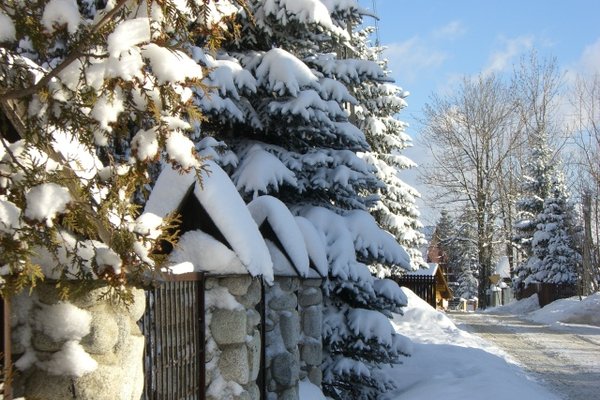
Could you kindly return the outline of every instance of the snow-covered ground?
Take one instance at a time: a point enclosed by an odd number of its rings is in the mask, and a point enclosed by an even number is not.
[[[409,290],[403,288],[410,300],[404,316],[395,316],[394,323],[397,331],[411,339],[413,343],[412,356],[405,359],[404,365],[389,368],[389,374],[395,377],[399,390],[386,396],[386,400],[406,399],[423,400],[442,398],[446,400],[467,400],[474,399],[503,400],[507,399],[550,400],[580,397],[556,395],[556,384],[548,390],[542,376],[490,342],[457,327],[445,314],[435,310]],[[555,340],[561,336],[556,334],[568,329],[578,329],[577,335],[587,340],[600,340],[600,292],[582,301],[575,299],[560,300],[541,309],[537,305],[537,298],[526,299],[501,308],[492,309],[493,314],[482,314],[474,313],[464,314],[464,318],[473,318],[480,323],[480,327],[498,335],[492,327],[496,322],[503,330],[500,335],[507,341],[517,338],[525,346],[530,345],[530,354],[541,353],[540,348],[533,348],[531,343],[525,341],[522,336],[530,328],[524,327],[503,327],[503,323],[514,320],[522,322],[522,318],[527,318],[545,329],[553,329]],[[588,363],[600,365],[600,346],[598,352],[586,351],[582,361],[585,365],[578,371],[582,377],[590,376],[600,378]],[[574,341],[566,335],[563,335],[567,340]],[[513,315],[521,316],[520,320]],[[510,318],[505,322],[502,318]],[[598,346],[600,342],[592,345]]]

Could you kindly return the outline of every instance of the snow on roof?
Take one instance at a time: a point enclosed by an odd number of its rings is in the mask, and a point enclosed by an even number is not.
[[[295,277],[299,275],[296,269],[291,263],[289,258],[282,252],[281,248],[272,241],[268,239],[264,239],[270,252],[271,258],[273,261],[273,267],[274,275],[276,276]],[[306,274],[302,276],[305,276],[309,273],[307,268]]]
[[[309,258],[303,234],[290,211],[284,203],[272,196],[260,196],[250,202],[247,206],[254,220],[262,231],[263,224],[269,224],[281,245],[282,249],[287,255],[292,263],[295,270],[301,276],[307,276],[309,268]],[[277,265],[275,265],[276,271],[277,273]]]
[[[428,263],[428,268],[421,268],[407,273],[408,275],[429,276],[435,276],[436,272],[438,268],[438,264],[436,263]]]
[[[194,185],[193,194],[204,208],[245,268],[253,276],[262,275],[267,282],[273,282],[273,266],[267,246],[261,234],[248,209],[227,174],[213,161],[207,159],[206,163],[209,173],[203,176],[202,185],[198,184],[195,171],[184,173],[175,170],[169,165],[165,165],[153,189],[142,216],[138,220],[142,219],[144,215],[150,213],[162,218],[171,213],[176,212],[191,186]],[[239,273],[238,268],[228,268],[224,264],[221,269],[213,267],[211,272],[225,273]],[[201,270],[202,264],[194,265],[196,270]],[[178,262],[185,261],[179,255]],[[198,241],[207,239],[197,236]],[[202,242],[202,246],[207,246],[207,242]],[[216,242],[212,248],[216,251]]]
[[[197,270],[205,271],[209,273],[224,274],[245,274],[248,272],[236,254],[225,245],[210,235],[199,230],[186,232],[181,236],[177,246],[173,250],[169,257],[169,261],[174,265],[169,266],[169,271],[175,274],[190,272]]]

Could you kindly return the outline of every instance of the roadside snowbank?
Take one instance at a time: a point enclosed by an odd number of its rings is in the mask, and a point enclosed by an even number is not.
[[[394,324],[398,333],[410,338],[413,342],[412,356],[403,360],[405,364],[389,368],[388,372],[398,385],[398,390],[386,396],[385,400],[398,400],[402,399],[421,400],[440,398],[447,400],[476,400],[484,397],[488,400],[504,400],[508,398],[526,398],[530,400],[558,400],[558,398],[532,380],[502,351],[480,338],[461,330],[444,314],[435,310],[406,288],[402,288],[408,299],[408,306],[403,316],[398,315],[394,316]]]
[[[535,322],[547,324],[572,324],[591,325],[600,327],[600,292],[586,297],[581,300],[577,296],[565,299],[561,299],[549,304],[542,308],[525,315],[524,317]]]
[[[514,302],[507,305],[487,309],[483,313],[492,314],[506,314],[515,315],[534,322],[550,325],[575,324],[582,325],[588,325],[600,327],[600,292],[594,294],[581,299],[577,296],[564,299],[560,299],[549,304],[542,308],[539,307],[537,294],[532,295],[531,297]]]

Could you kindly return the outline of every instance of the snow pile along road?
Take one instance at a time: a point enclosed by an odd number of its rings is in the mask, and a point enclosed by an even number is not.
[[[404,316],[395,315],[394,322],[397,332],[411,339],[413,343],[412,356],[404,359],[403,365],[390,367],[388,373],[395,378],[398,390],[386,396],[385,400],[425,400],[438,398],[446,400],[474,400],[484,398],[488,400],[505,400],[509,398],[521,398],[529,400],[555,400],[559,399],[526,375],[522,369],[506,353],[482,339],[458,328],[444,313],[438,312],[408,289],[402,288],[408,298],[409,303]]]
[[[535,296],[504,306],[487,310],[483,313],[462,313],[452,314],[452,318],[471,332],[475,333],[509,353],[532,376],[566,400],[586,400],[598,398],[598,388],[597,384],[600,374],[600,294],[596,293],[583,299],[575,297],[556,301],[540,309]]]

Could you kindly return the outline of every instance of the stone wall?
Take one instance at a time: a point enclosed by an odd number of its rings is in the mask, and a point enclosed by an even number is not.
[[[143,356],[144,340],[136,322],[142,317],[145,307],[144,290],[133,289],[134,302],[126,308],[123,304],[115,304],[108,299],[100,300],[106,288],[96,289],[69,302],[60,301],[54,284],[42,283],[37,286],[31,295],[27,291],[13,298],[11,308],[11,322],[14,360],[17,372],[14,383],[14,396],[24,396],[28,399],[61,399],[66,398],[86,400],[139,400],[143,390]]]
[[[261,299],[261,284],[259,279],[254,279],[249,276],[234,276],[222,278],[207,278],[205,295],[206,307],[206,370],[207,400],[260,400],[260,391],[256,381],[259,375],[261,358],[261,337],[259,329],[261,320],[260,315],[256,308]]]
[[[144,339],[136,322],[144,315],[145,299],[143,290],[134,290],[134,303],[128,307],[100,299],[104,289],[94,290],[82,297],[66,302],[60,301],[56,289],[50,284],[40,284],[31,295],[24,293],[13,299],[11,320],[14,358],[19,371],[14,382],[15,396],[25,396],[30,400],[69,398],[88,400],[139,400],[143,390],[143,359]],[[259,400],[261,396],[258,384],[261,367],[261,316],[258,309],[261,301],[261,281],[250,276],[208,277],[205,282],[206,326],[206,400]],[[266,314],[265,318],[266,354],[265,376],[268,399],[295,400],[299,398],[299,380],[307,379],[321,387],[322,335],[322,301],[321,280],[303,280],[296,278],[278,277],[273,287],[266,287]]]
[[[322,283],[322,279],[305,279],[301,281],[299,290],[298,299],[301,318],[301,328],[302,334],[300,344],[300,352],[301,370],[300,379],[308,378],[316,386],[321,387],[322,377],[322,372],[321,367],[322,361],[322,330],[323,296],[321,287]]]
[[[299,381],[306,378],[320,387],[321,381],[321,372],[320,367],[322,355],[321,329],[322,321],[322,293],[320,288],[321,280],[303,280],[292,277],[277,277],[273,286],[266,290],[267,309],[266,314],[266,380],[269,400],[295,400],[299,398],[298,387]]]

